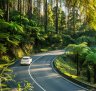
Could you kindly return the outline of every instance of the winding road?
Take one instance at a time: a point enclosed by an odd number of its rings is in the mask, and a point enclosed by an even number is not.
[[[66,79],[58,74],[54,68],[52,62],[53,64],[53,62],[59,54],[60,55],[64,53],[65,52],[61,50],[57,50],[55,51],[51,51],[47,53],[43,53],[32,56],[33,60],[33,63],[29,66],[19,66],[21,65],[17,62],[13,67],[11,67],[13,70],[14,76],[15,74],[15,79],[17,82],[20,81],[28,80],[34,87],[34,91],[87,91],[87,89],[80,86]],[[12,83],[10,83],[10,85],[15,88],[16,87],[12,86]],[[29,91],[31,91],[30,89]]]

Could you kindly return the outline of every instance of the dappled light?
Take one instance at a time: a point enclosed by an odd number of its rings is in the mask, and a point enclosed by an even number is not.
[[[50,66],[50,64],[35,64],[33,65],[32,66],[32,67],[36,67],[43,66]]]
[[[43,68],[38,68],[32,69],[31,73],[32,72],[40,72],[45,71],[49,71],[53,68],[47,67]]]
[[[0,90],[2,91],[6,89],[9,91],[9,87],[11,87],[5,82],[16,79],[14,80],[23,79],[21,78],[26,79],[26,78],[31,79],[31,82],[35,87],[34,91],[41,91],[39,90],[46,91],[83,91],[83,89],[87,88],[90,90],[95,88],[96,90],[96,0],[0,0]],[[79,81],[84,82],[84,86],[87,85],[85,88],[79,87],[71,84],[66,81],[60,79],[63,78],[58,76],[60,75],[54,74],[58,72],[56,70],[60,71],[62,73],[60,74],[65,74],[75,80]],[[30,86],[29,82],[24,88],[18,83],[18,90],[21,91],[21,87],[22,87],[22,91],[29,91]],[[21,58],[25,56],[30,56],[29,59],[30,61],[26,61],[24,59],[22,63]],[[39,80],[45,78],[43,79],[51,78],[52,81],[49,79],[45,85],[42,81]],[[30,65],[25,65],[21,66],[20,64],[29,64],[30,62]],[[16,74],[16,78],[10,74],[15,74]],[[41,84],[35,81],[35,79],[39,81],[40,81]],[[68,88],[67,84],[71,86],[71,88]],[[49,84],[52,83],[51,85]],[[45,86],[44,88],[42,87]],[[51,87],[53,86],[54,88]],[[12,72],[13,69],[13,73]]]
[[[60,78],[61,76],[55,73],[50,73],[50,74],[42,76],[43,77],[37,77],[42,80],[51,79]]]

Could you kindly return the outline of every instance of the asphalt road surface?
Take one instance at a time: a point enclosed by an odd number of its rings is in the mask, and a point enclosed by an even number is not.
[[[56,50],[58,51],[51,51],[47,53],[38,54],[33,56],[32,55],[33,61],[33,63],[29,66],[21,66],[19,62],[18,62],[12,67],[11,67],[13,70],[13,74],[14,72],[16,82],[18,82],[26,80],[30,82],[34,87],[34,91],[87,91],[87,89],[80,86],[66,79],[59,75],[53,67],[52,63],[56,58],[59,55],[63,54],[65,52],[61,50]],[[10,83],[8,84],[11,85],[12,88],[15,88],[14,84]],[[31,91],[30,89],[29,91]]]

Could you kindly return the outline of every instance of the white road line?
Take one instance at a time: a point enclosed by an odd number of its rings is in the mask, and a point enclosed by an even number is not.
[[[52,60],[51,64],[52,68],[53,69],[55,73],[59,74],[64,80],[66,80],[71,83],[79,87],[88,91],[90,91],[88,89],[81,86],[65,78],[58,73],[53,66],[53,63],[56,58],[56,57]]]
[[[32,76],[30,71],[31,63],[28,69],[29,74],[31,78],[35,83],[38,87],[39,87],[44,91],[46,91],[40,84],[36,82],[36,81]],[[88,91],[89,90],[85,88],[69,80],[63,77],[59,74],[62,78],[75,85]],[[58,73],[53,66],[53,62],[56,58],[56,57],[52,59],[51,64],[52,68],[54,71],[54,72],[58,74]],[[33,63],[42,57],[45,56],[44,54],[43,56],[41,56],[33,61],[32,63]]]
[[[32,76],[30,71],[31,63],[29,67],[28,70],[29,74],[31,78],[35,83],[38,87],[39,87],[44,91],[46,91],[40,84],[36,82],[36,81]],[[32,63],[33,63],[42,57],[44,56],[40,56],[39,58],[35,59]]]

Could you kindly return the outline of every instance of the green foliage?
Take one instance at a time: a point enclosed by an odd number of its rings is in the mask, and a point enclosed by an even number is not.
[[[62,73],[66,75],[75,79],[77,78],[76,74],[76,70],[75,66],[77,66],[72,62],[70,61],[72,60],[67,59],[67,61],[63,59],[64,56],[59,56],[55,62],[54,60],[55,67]],[[66,59],[68,57],[64,58]]]
[[[76,39],[77,43],[87,42],[89,45],[93,45],[95,42],[95,38],[94,37],[82,36],[78,38],[77,37],[77,41]]]
[[[47,11],[48,17],[48,27],[50,28],[54,26],[53,15],[52,9],[50,8],[52,8],[51,5],[48,5],[48,13]]]
[[[77,42],[82,43],[83,42],[87,42],[88,43],[89,42],[91,38],[87,36],[82,36],[78,38],[77,41]]]
[[[86,59],[87,61],[92,63],[95,64],[96,64],[96,53],[92,52],[90,52],[86,57]]]
[[[14,77],[10,74],[12,71],[13,70],[9,69],[9,66],[13,64],[12,61],[10,64],[10,60],[8,56],[3,56],[1,60],[0,58],[0,91],[1,89],[5,91],[6,88],[8,90],[9,89],[5,82],[12,81],[12,77]],[[6,61],[2,63],[1,61]]]
[[[25,80],[24,82],[19,82],[18,85],[18,91],[23,91],[21,90],[26,91],[30,91],[28,90],[33,91],[33,87],[32,84]],[[24,86],[20,85],[23,84],[24,84]]]
[[[19,25],[14,22],[11,22],[9,26],[7,27],[9,27],[8,31],[9,29],[11,33],[22,33],[23,32],[23,28]]]
[[[67,51],[68,51],[72,52],[76,54],[77,52],[78,54],[82,53],[83,49],[87,48],[88,47],[86,42],[84,42],[80,44],[70,44],[64,49]]]
[[[29,23],[29,22],[28,18],[22,16],[21,19],[21,23],[24,25],[28,25]]]
[[[8,31],[14,33],[19,32],[17,33],[22,33],[23,32],[23,28],[19,25],[14,22],[9,23],[4,21],[5,20],[0,20],[0,30],[4,31],[3,30],[6,32]]]
[[[5,31],[7,31],[8,27],[9,26],[11,25],[7,22],[5,22],[5,20],[0,19],[0,30]]]
[[[59,23],[59,27],[60,33],[64,33],[65,32],[67,27],[66,26],[66,16],[64,11],[61,11],[60,13],[61,15]]]
[[[53,43],[58,43],[62,42],[62,39],[60,35],[55,34],[52,39],[53,39]]]
[[[55,33],[52,37],[51,33],[48,37],[48,40],[52,43],[50,44],[54,43],[52,44],[57,44],[61,45],[62,41],[62,37],[60,35],[56,34]]]
[[[75,43],[75,40],[69,35],[67,35],[63,34],[62,37],[63,41],[63,45],[67,46],[68,44]]]
[[[40,18],[39,11],[40,10],[36,7],[35,7],[33,12],[34,14],[32,18],[32,20],[36,21],[38,23]]]
[[[76,32],[79,29],[79,26],[80,26],[80,20],[78,19],[78,16],[79,14],[78,14],[78,11],[74,8],[72,10],[70,10],[70,13],[68,14],[68,17],[69,18],[67,22],[68,23],[68,27],[67,28],[68,28],[68,31],[70,31],[72,33]],[[71,30],[71,31],[70,30]]]
[[[37,25],[36,21],[30,20],[29,23],[30,26],[37,26]]]
[[[7,49],[4,45],[5,44],[1,44],[0,42],[0,54],[6,53]]]
[[[79,43],[85,42],[90,43],[95,42],[95,41],[94,37],[84,36],[79,37],[76,41]]]

